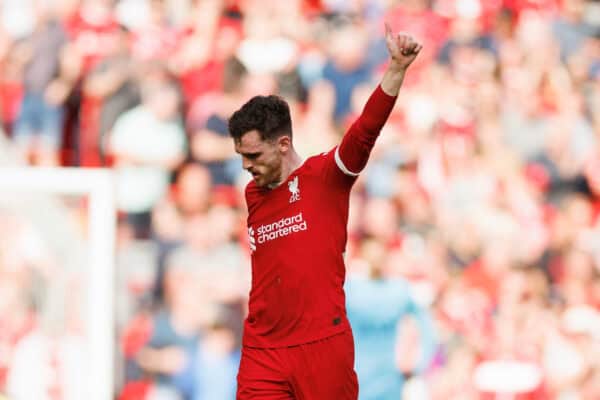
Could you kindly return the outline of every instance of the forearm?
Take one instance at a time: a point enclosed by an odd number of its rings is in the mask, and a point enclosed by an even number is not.
[[[406,68],[398,66],[395,62],[392,61],[385,72],[381,82],[381,86],[383,91],[390,96],[398,96],[401,87],[405,76]]]
[[[84,90],[87,94],[103,98],[117,91],[123,84],[127,78],[126,74],[121,71],[115,70],[109,70],[102,72],[98,72],[90,76],[84,83]]]
[[[397,83],[397,75],[386,72],[386,76],[374,91],[368,100],[360,116],[352,125],[342,140],[337,151],[339,160],[349,173],[355,174],[359,173],[365,166],[367,162],[371,151],[381,130],[388,118],[394,106],[396,99],[396,95],[390,95],[388,91],[392,91]]]
[[[336,163],[345,174],[355,176],[364,168],[380,131],[390,115],[403,82],[406,70],[414,60],[423,47],[411,37],[404,34],[393,35],[390,27],[386,24],[386,42],[390,56],[390,63],[379,86],[370,97],[361,115],[346,134],[336,152]]]

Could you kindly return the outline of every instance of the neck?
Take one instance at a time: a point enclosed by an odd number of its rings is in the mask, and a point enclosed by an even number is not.
[[[293,148],[288,155],[283,159],[282,163],[281,174],[279,180],[268,185],[269,188],[272,189],[278,186],[288,178],[292,172],[298,168],[302,163],[303,160],[301,158],[296,152]]]

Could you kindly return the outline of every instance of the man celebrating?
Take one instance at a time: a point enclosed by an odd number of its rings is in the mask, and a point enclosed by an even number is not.
[[[293,148],[291,119],[287,102],[276,96],[255,96],[234,113],[229,122],[229,130],[234,140],[236,152],[242,156],[243,167],[254,176],[245,191],[249,214],[247,222],[252,254],[252,285],[249,301],[249,312],[244,325],[243,347],[238,376],[237,399],[357,399],[358,387],[354,366],[354,346],[351,328],[346,316],[344,291],[345,269],[343,256],[345,249],[350,190],[360,171],[365,167],[371,150],[394,105],[406,71],[423,47],[410,36],[403,34],[394,35],[386,24],[386,41],[391,60],[379,86],[373,92],[360,116],[349,129],[339,145],[330,151],[310,158],[303,162]]]

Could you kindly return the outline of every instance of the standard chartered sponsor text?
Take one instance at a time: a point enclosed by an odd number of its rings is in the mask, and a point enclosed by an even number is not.
[[[289,217],[285,217],[275,222],[259,226],[256,231],[258,236],[258,243],[264,243],[268,241],[294,233],[307,230],[307,223],[303,218],[302,213],[297,214],[297,215]]]

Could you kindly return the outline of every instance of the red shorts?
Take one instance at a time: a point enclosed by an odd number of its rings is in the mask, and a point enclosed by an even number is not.
[[[356,400],[358,396],[358,385],[357,378],[354,368],[354,344],[351,330],[310,343],[290,347],[270,349],[243,347],[237,381],[237,400],[282,400],[286,399],[303,400]]]

